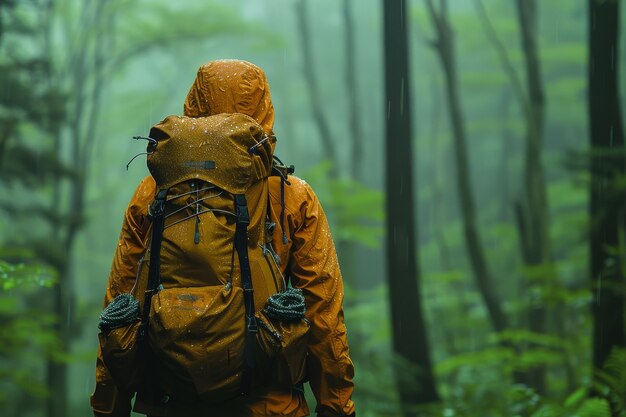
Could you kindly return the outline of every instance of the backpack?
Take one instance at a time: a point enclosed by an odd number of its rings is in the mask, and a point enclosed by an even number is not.
[[[268,216],[268,179],[273,170],[280,173],[283,181],[291,170],[274,163],[273,152],[274,137],[267,135],[254,119],[238,113],[196,118],[170,116],[152,128],[149,137],[147,165],[157,184],[157,194],[149,209],[152,225],[150,246],[139,265],[136,284],[131,294],[119,295],[103,312],[104,318],[114,316],[113,312],[121,303],[132,311],[130,318],[115,325],[101,323],[100,342],[104,361],[118,387],[133,392],[148,380],[160,388],[159,398],[182,403],[202,402],[219,402],[249,392],[254,384],[270,382],[289,388],[305,378],[305,363],[309,324],[304,317],[304,300],[301,291],[289,288],[276,264],[271,238],[275,224]]]

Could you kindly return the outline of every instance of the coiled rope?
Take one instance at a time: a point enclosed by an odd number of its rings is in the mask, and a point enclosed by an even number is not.
[[[269,318],[288,321],[296,321],[304,318],[306,310],[304,297],[301,289],[293,288],[288,288],[287,290],[281,293],[276,293],[268,298],[264,311]]]
[[[108,304],[101,314],[98,327],[103,331],[125,326],[135,321],[139,318],[139,301],[130,294],[121,294],[114,298],[112,302]]]

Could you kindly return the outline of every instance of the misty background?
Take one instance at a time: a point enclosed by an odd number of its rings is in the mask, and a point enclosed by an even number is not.
[[[600,210],[590,208],[591,184],[589,106],[589,2],[580,0],[525,1],[536,6],[536,27],[530,26],[537,48],[540,79],[545,101],[537,164],[543,169],[540,187],[546,195],[545,210],[533,212],[527,200],[529,169],[527,157],[528,119],[519,91],[526,93],[527,61],[517,0],[404,1],[410,84],[402,91],[410,100],[412,189],[414,202],[394,201],[395,205],[414,215],[421,308],[433,374],[426,382],[421,363],[407,363],[392,342],[389,283],[397,279],[387,270],[385,199],[387,138],[386,127],[391,106],[385,88],[384,2],[372,0],[189,0],[179,3],[156,0],[1,0],[0,9],[0,347],[0,414],[7,416],[90,416],[89,397],[94,387],[98,320],[124,210],[137,184],[148,173],[143,156],[125,168],[131,157],[145,150],[145,142],[131,140],[170,114],[182,114],[184,100],[200,65],[213,59],[234,58],[253,62],[267,73],[276,114],[276,154],[314,187],[329,217],[346,287],[344,304],[351,354],[356,370],[354,399],[359,416],[622,416],[626,411],[626,350],[614,350],[609,363],[594,361],[594,302],[598,302],[598,274],[591,272],[591,246],[609,254],[603,267],[621,314],[621,329],[608,325],[602,334],[619,336],[609,347],[625,347],[623,322],[624,268],[624,170],[610,169]],[[438,55],[440,34],[429,2],[451,28],[459,105],[464,122],[470,191],[475,205],[475,224],[490,279],[488,286],[506,324],[500,329],[485,300],[467,242],[467,218],[458,184],[458,147],[450,119],[449,82]],[[548,255],[532,261],[526,232],[534,226],[519,219],[524,210],[542,215]],[[613,51],[622,102],[626,96],[626,38],[618,31],[619,49]],[[615,215],[619,232],[614,243],[594,240],[593,225]],[[438,394],[427,401],[406,399],[399,385],[420,389],[432,383]],[[614,161],[623,157],[624,136],[616,132]],[[624,7],[620,13],[617,22],[626,22]],[[407,323],[417,319],[413,313],[405,314]]]

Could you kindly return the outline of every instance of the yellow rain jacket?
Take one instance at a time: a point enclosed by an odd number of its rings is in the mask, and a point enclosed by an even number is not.
[[[316,412],[319,417],[349,416],[355,412],[352,398],[354,369],[349,354],[342,307],[343,285],[334,245],[326,218],[319,201],[309,184],[291,175],[284,191],[284,224],[277,224],[272,243],[281,260],[280,267],[284,276],[289,276],[293,286],[303,290],[306,302],[306,317],[311,323],[311,334],[308,352],[308,378],[317,402]],[[185,101],[184,110],[186,116],[195,117],[238,112],[253,117],[269,135],[273,131],[274,111],[266,78],[262,70],[250,63],[237,60],[221,60],[211,62],[201,67]],[[105,306],[119,294],[130,292],[136,278],[138,263],[147,247],[151,223],[147,216],[148,206],[155,197],[156,187],[154,179],[148,176],[139,184],[126,211],[105,294]],[[309,415],[309,411],[303,395],[299,390],[282,390],[268,386],[256,389],[250,396],[238,398],[222,406],[200,409],[190,414],[188,410],[179,416],[192,417],[256,417],[279,416],[297,417]],[[99,353],[96,369],[96,389],[90,400],[95,416],[129,417],[131,405],[131,395],[117,391]],[[270,177],[269,186],[271,218],[278,219],[281,213],[280,178]],[[135,411],[161,416],[156,404],[148,404],[139,396],[135,401]],[[287,238],[287,244],[283,243],[283,231]],[[168,416],[176,415],[169,410]]]

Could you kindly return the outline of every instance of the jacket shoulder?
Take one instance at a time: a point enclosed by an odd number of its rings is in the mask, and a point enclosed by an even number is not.
[[[301,211],[306,206],[310,204],[317,204],[317,196],[309,184],[304,180],[296,176],[290,175],[288,179],[289,183],[284,186],[285,211],[289,213],[293,213]],[[269,178],[269,187],[270,200],[272,204],[280,205],[281,201],[281,181],[280,177],[273,176]]]
[[[139,183],[132,196],[128,206],[129,215],[139,215],[146,214],[147,208],[152,200],[153,200],[156,193],[156,184],[152,176],[147,176]]]

